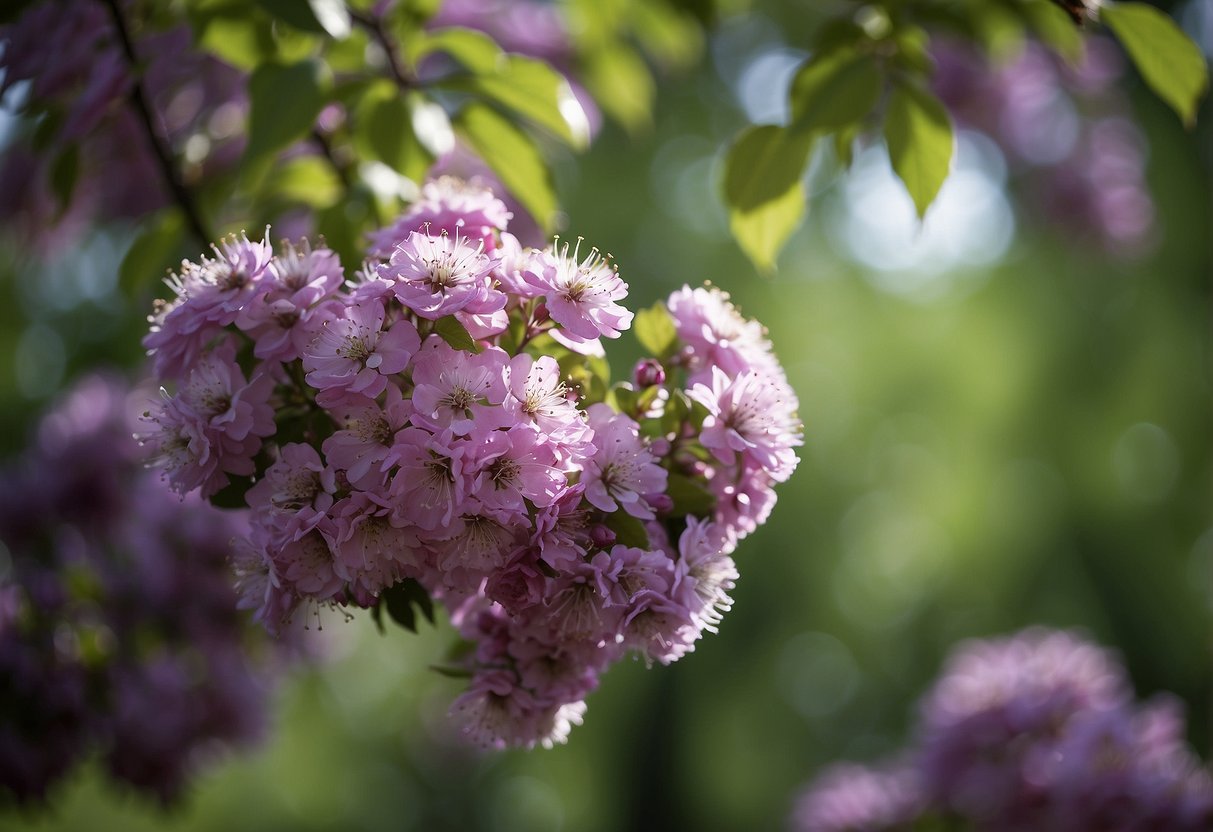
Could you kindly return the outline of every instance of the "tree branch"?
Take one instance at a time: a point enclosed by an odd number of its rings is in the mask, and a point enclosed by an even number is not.
[[[353,22],[368,32],[379,44],[385,53],[392,78],[402,90],[414,90],[418,85],[417,81],[405,67],[398,52],[397,46],[385,29],[381,19],[365,12],[351,8],[350,13]]]
[[[160,136],[151,104],[141,76],[138,58],[128,29],[117,0],[103,0],[109,9],[122,49],[132,75],[130,102],[139,118],[145,134],[159,165],[163,177],[171,195],[182,212],[191,231],[204,247],[212,242],[214,238],[203,220],[192,194],[185,184],[165,140]]]

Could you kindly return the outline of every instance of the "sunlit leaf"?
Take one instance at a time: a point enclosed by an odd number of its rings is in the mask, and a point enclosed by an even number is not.
[[[804,133],[794,134],[782,127],[772,125],[753,126],[742,132],[729,151],[726,159],[724,184],[726,200],[731,207],[745,211],[749,211],[763,204],[783,197],[800,179],[805,166],[812,137]]]
[[[626,44],[618,44],[609,48],[599,49],[587,57],[582,79],[603,111],[633,134],[650,127],[653,102],[656,91],[652,74],[642,58]]]
[[[884,133],[893,169],[904,183],[912,198],[919,217],[923,217],[938,193],[949,172],[954,149],[954,138],[951,122],[944,106],[929,91],[910,84],[900,83],[893,88],[886,115]]]
[[[800,223],[806,211],[806,193],[798,180],[787,192],[777,198],[747,210],[730,208],[730,229],[739,245],[756,268],[768,273],[774,269],[779,252]]]
[[[672,516],[679,517],[689,515],[700,517],[710,516],[715,509],[716,501],[715,495],[698,482],[677,473],[671,472],[668,479],[667,494],[673,502]]]
[[[351,30],[351,18],[347,5],[341,0],[256,0],[257,4],[279,19],[303,31],[327,35],[336,39],[343,39],[349,35]]]
[[[448,345],[457,350],[478,353],[483,349],[477,344],[463,324],[454,315],[448,315],[436,320],[434,326],[434,332],[440,336]]]
[[[1141,2],[1107,3],[1100,11],[1100,19],[1115,33],[1150,88],[1172,108],[1189,127],[1194,123],[1198,104],[1208,85],[1208,71],[1205,59],[1199,48],[1168,15]]]
[[[133,294],[164,278],[168,269],[176,265],[175,259],[184,237],[184,227],[181,215],[178,211],[166,210],[155,216],[145,229],[134,239],[124,256],[119,267],[119,284],[124,292]]]
[[[250,110],[248,146],[246,152],[246,162],[258,160],[279,150],[308,134],[325,102],[323,69],[319,61],[304,61],[296,64],[285,65],[269,63],[259,66],[249,79]]]
[[[1037,37],[1072,64],[1076,64],[1084,54],[1084,43],[1081,33],[1063,9],[1051,0],[1022,0],[1021,10]]]
[[[809,59],[796,74],[789,89],[792,116],[791,127],[792,132],[805,131],[828,132],[854,124],[864,119],[874,108],[879,98],[883,81],[883,75],[875,60],[869,56],[856,54],[848,49],[839,49],[832,52]]]
[[[658,302],[651,307],[640,310],[636,313],[632,328],[637,340],[652,356],[663,357],[671,353],[678,342],[677,329],[664,303]]]
[[[550,172],[531,138],[505,118],[486,105],[469,104],[452,120],[456,132],[492,169],[510,192],[543,227],[550,228],[558,206]]]

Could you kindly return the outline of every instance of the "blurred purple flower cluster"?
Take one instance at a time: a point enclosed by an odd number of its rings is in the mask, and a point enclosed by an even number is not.
[[[21,802],[37,801],[81,759],[95,753],[113,777],[169,802],[181,792],[200,755],[212,754],[219,742],[251,742],[264,727],[267,669],[278,666],[292,640],[273,644],[237,610],[228,561],[231,539],[248,531],[244,512],[220,512],[194,497],[182,499],[141,463],[142,452],[133,438],[136,396],[114,379],[91,375],[79,383],[42,421],[35,442],[17,461],[0,471],[0,792]]]
[[[944,38],[934,40],[932,49],[937,65],[934,88],[961,127],[982,131],[997,143],[1023,187],[1030,214],[1066,236],[1095,244],[1114,254],[1138,254],[1153,243],[1154,205],[1145,178],[1146,140],[1130,117],[1128,103],[1117,83],[1125,71],[1124,56],[1110,39],[1092,36],[1085,39],[1086,51],[1078,65],[1069,65],[1040,45],[1028,43],[1017,57],[992,67],[975,47]]]
[[[506,229],[511,213],[487,188],[445,177],[424,186],[421,199],[393,224],[372,236],[368,260],[350,282],[334,252],[302,243],[274,254],[268,243],[232,237],[199,263],[185,263],[173,282],[178,297],[159,308],[147,339],[159,380],[175,388],[146,413],[141,434],[177,491],[210,497],[233,488],[253,508],[252,529],[238,556],[243,602],[274,630],[302,607],[337,604],[393,611],[397,591],[440,599],[472,649],[462,669],[472,682],[453,708],[471,737],[487,747],[529,746],[563,741],[604,669],[630,652],[661,663],[676,661],[721,620],[737,573],[731,555],[739,541],[766,520],[775,501],[773,486],[791,476],[800,439],[797,401],[760,325],[742,317],[721,291],[684,288],[645,313],[653,358],[637,375],[643,386],[609,384],[601,338],[618,339],[635,317],[623,304],[628,288],[609,259],[566,243],[527,249]]]
[[[109,9],[97,0],[51,0],[32,4],[11,24],[0,28],[0,95],[23,116],[25,134],[11,141],[0,164],[0,219],[20,233],[23,240],[47,252],[62,248],[65,235],[79,234],[96,221],[140,217],[165,205],[171,197],[145,128],[131,98],[134,77]],[[134,41],[141,82],[151,105],[158,138],[183,164],[180,174],[186,182],[202,181],[234,163],[244,148],[247,107],[244,73],[193,48],[191,31],[184,24],[161,30],[139,30]],[[76,173],[68,193],[58,192],[56,167],[66,170],[74,166]],[[118,8],[132,7],[134,3],[120,2]]]
[[[1213,778],[1186,744],[1182,707],[1167,695],[1136,704],[1125,672],[1113,654],[1068,632],[1034,628],[1005,639],[964,643],[952,654],[942,676],[922,702],[916,744],[903,757],[875,768],[841,763],[822,772],[799,800],[790,825],[799,832],[870,832],[919,828],[918,824],[1003,832],[1083,832],[1090,830],[1196,832],[1213,828]]]

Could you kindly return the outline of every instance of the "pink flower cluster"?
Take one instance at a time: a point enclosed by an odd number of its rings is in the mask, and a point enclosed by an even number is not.
[[[731,556],[738,541],[766,519],[774,502],[773,486],[792,474],[800,441],[797,402],[760,326],[743,318],[717,289],[684,289],[647,312],[639,336],[654,355],[637,368],[635,382],[610,385],[601,342],[632,326],[633,314],[621,305],[628,288],[607,258],[559,242],[544,250],[526,249],[505,229],[510,215],[487,189],[444,178],[427,185],[413,209],[374,237],[370,260],[348,284],[334,252],[301,244],[274,255],[268,243],[232,238],[199,264],[187,263],[173,282],[178,298],[157,310],[147,341],[160,380],[176,389],[147,412],[143,436],[174,488],[252,507],[253,530],[234,556],[243,603],[274,630],[304,606],[336,604],[397,613],[399,596],[424,594],[443,603],[462,636],[474,644],[459,669],[471,682],[452,707],[470,736],[487,747],[548,745],[564,739],[605,668],[629,652],[660,663],[674,662],[719,622],[738,574]]]

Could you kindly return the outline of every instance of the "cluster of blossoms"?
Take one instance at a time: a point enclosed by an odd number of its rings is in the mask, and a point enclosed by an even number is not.
[[[922,702],[916,746],[896,761],[874,769],[846,763],[822,773],[799,801],[791,826],[804,832],[844,832],[946,828],[1082,832],[1089,830],[1196,832],[1213,828],[1213,778],[1186,744],[1182,708],[1169,696],[1135,704],[1130,683],[1115,655],[1070,633],[1034,628],[1007,639],[964,643],[951,657],[943,675]]]
[[[1110,39],[1089,36],[1081,63],[1070,66],[1041,46],[1028,43],[1016,58],[994,67],[971,46],[944,39],[934,40],[933,55],[938,64],[934,89],[961,125],[981,131],[997,142],[1022,185],[1033,213],[1070,236],[1088,240],[1115,254],[1139,253],[1153,240],[1154,206],[1145,178],[1146,141],[1130,118],[1128,105],[1116,83],[1126,71],[1123,55]]]
[[[142,464],[142,452],[132,437],[139,398],[113,380],[94,375],[80,382],[41,423],[36,441],[24,456],[0,471],[0,719],[0,797],[36,802],[82,758],[97,756],[113,777],[168,802],[179,794],[202,755],[213,755],[216,742],[249,742],[261,734],[266,705],[268,670],[278,667],[289,639],[276,644],[237,611],[228,562],[231,540],[249,529],[242,512],[223,512],[194,497],[183,500]]]
[[[634,320],[620,303],[628,291],[613,265],[598,253],[559,242],[544,250],[523,248],[506,229],[510,214],[488,189],[446,177],[428,184],[410,211],[371,239],[369,259],[348,283],[334,252],[302,243],[273,254],[269,243],[231,238],[200,263],[186,263],[172,282],[178,298],[158,309],[147,340],[159,380],[176,389],[147,412],[141,434],[176,490],[251,506],[254,527],[235,555],[243,601],[272,630],[304,607],[338,605],[394,612],[411,597],[438,599],[470,646],[462,667],[471,684],[453,707],[469,735],[486,746],[549,744],[563,740],[605,667],[631,651],[660,663],[674,662],[720,621],[737,574],[731,555],[737,542],[766,519],[774,502],[773,486],[793,473],[800,430],[796,400],[760,326],[743,318],[719,290],[685,288],[641,315],[636,332],[652,356],[636,367],[634,382],[609,386],[600,338],[617,338]]]

